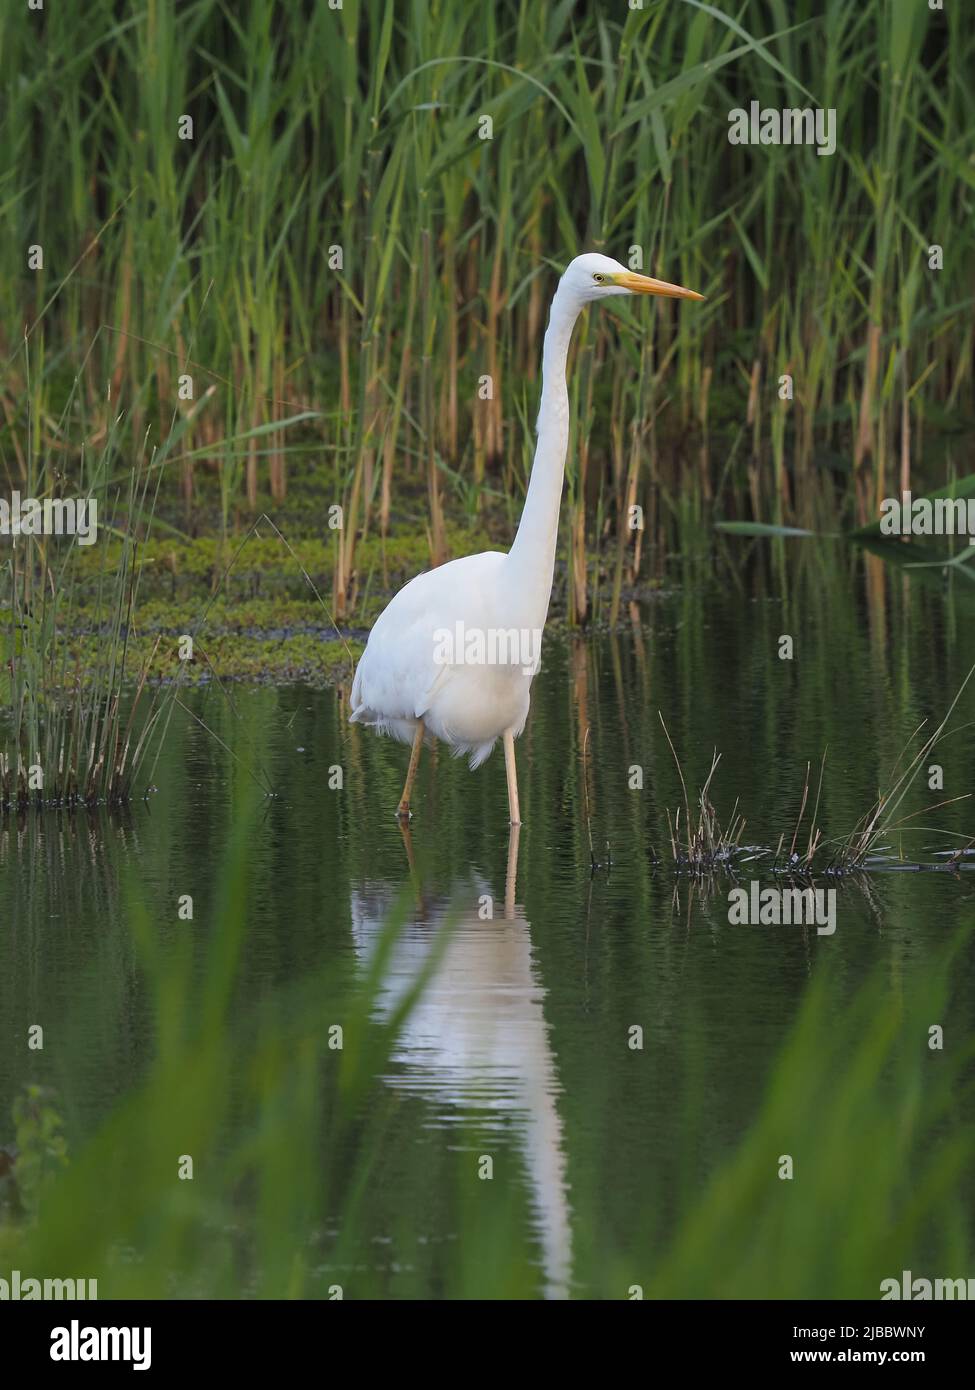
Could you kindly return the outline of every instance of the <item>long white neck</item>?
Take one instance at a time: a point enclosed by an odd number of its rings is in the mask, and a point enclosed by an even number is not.
[[[543,347],[542,390],[537,425],[537,443],[523,513],[506,565],[506,576],[526,626],[543,626],[552,589],[560,507],[569,435],[569,404],[566,377],[567,356],[573,328],[582,306],[576,297],[564,290],[561,280],[552,303]]]

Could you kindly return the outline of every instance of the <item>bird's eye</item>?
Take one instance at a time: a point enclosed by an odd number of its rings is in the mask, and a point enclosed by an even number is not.
[[[603,274],[599,273],[594,273],[593,276],[594,281],[598,283],[603,283],[605,278]]]

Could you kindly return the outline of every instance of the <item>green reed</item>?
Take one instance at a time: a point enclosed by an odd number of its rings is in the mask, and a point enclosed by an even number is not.
[[[182,453],[167,469],[163,497],[181,495],[189,518],[200,474],[219,477],[223,531],[285,497],[298,465],[279,423],[307,410],[313,472],[345,509],[346,529],[337,544],[332,596],[340,618],[355,611],[357,537],[395,522],[400,498],[424,492],[431,559],[446,558],[445,510],[497,493],[520,505],[546,306],[560,268],[581,249],[600,249],[708,294],[700,307],[627,305],[593,316],[575,358],[577,418],[568,482],[569,612],[582,620],[596,602],[595,555],[609,556],[612,609],[646,562],[647,547],[627,524],[632,504],[653,516],[677,490],[731,515],[786,522],[825,505],[862,525],[892,486],[944,483],[939,461],[925,462],[925,443],[939,430],[964,428],[972,413],[971,217],[972,33],[956,5],[939,12],[886,0],[745,0],[733,16],[693,0],[655,0],[611,13],[513,1],[494,6],[349,0],[342,8],[154,0],[122,20],[109,0],[11,13],[0,18],[3,135],[11,155],[0,195],[0,443],[4,473],[15,484],[44,453],[80,361],[84,381],[58,446],[60,467],[73,479],[108,386],[125,415],[130,457],[147,427],[169,419],[187,375],[197,404]],[[837,151],[728,144],[728,111],[755,99],[763,106],[836,108]],[[29,382],[18,349],[23,324],[30,327],[34,372]],[[27,270],[28,246],[43,246],[43,270]],[[944,246],[944,269],[928,269],[930,245]],[[192,117],[192,139],[179,139],[182,118]]]

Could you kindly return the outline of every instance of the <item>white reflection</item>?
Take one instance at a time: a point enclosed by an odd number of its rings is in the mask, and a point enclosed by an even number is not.
[[[379,998],[380,1012],[387,1017],[428,964],[440,926],[449,921],[451,934],[438,966],[400,1033],[393,1055],[398,1070],[385,1080],[432,1102],[439,1122],[452,1127],[474,1110],[481,1125],[486,1111],[516,1118],[543,1252],[546,1297],[567,1298],[571,1264],[571,1244],[562,1124],[556,1104],[559,1086],[542,1004],[544,992],[533,968],[530,926],[515,898],[519,827],[511,828],[504,902],[494,899],[490,885],[477,874],[456,885],[453,893],[433,897],[418,890],[417,910],[403,927],[389,959]],[[363,964],[370,959],[402,890],[403,885],[371,880],[352,890],[352,926],[356,952]],[[485,899],[492,898],[493,918],[483,919]],[[412,870],[413,860],[408,828],[403,835]],[[488,1121],[488,1132],[501,1134],[506,1126]]]

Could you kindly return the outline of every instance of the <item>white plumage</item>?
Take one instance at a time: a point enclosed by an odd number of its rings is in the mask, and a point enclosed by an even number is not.
[[[569,431],[566,361],[573,327],[582,308],[594,300],[615,295],[645,293],[700,300],[699,294],[631,272],[607,256],[588,254],[575,258],[562,277],[553,300],[543,346],[542,392],[537,425],[538,439],[522,518],[510,553],[488,552],[458,559],[413,578],[391,601],[374,625],[356,672],[351,694],[351,720],[414,745],[399,814],[409,816],[409,799],[423,737],[439,738],[456,754],[469,754],[472,768],[486,760],[499,736],[504,738],[511,822],[520,822],[513,741],[524,728],[552,586],[560,504]],[[445,650],[444,635],[458,632],[474,641],[472,660],[462,640]],[[509,634],[518,634],[513,649]]]
[[[351,695],[352,719],[410,744],[414,739],[418,719],[423,720],[427,734],[446,743],[455,755],[469,754],[472,769],[485,760],[506,728],[519,735],[527,719],[531,678],[520,666],[437,664],[435,633],[455,633],[458,622],[468,631],[507,629],[513,623],[505,608],[504,566],[508,556],[501,552],[486,552],[458,559],[415,577],[395,596],[374,625],[356,672]]]

